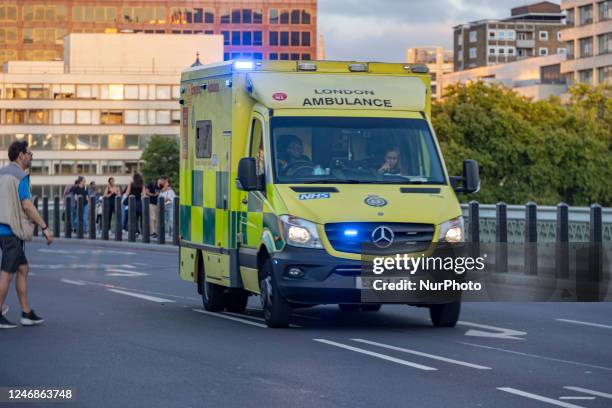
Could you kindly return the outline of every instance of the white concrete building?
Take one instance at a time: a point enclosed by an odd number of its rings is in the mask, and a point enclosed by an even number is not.
[[[429,69],[431,76],[431,94],[433,98],[438,98],[442,97],[442,89],[439,85],[439,79],[445,74],[453,72],[454,68],[453,61],[453,50],[446,50],[442,47],[432,46],[421,46],[421,47],[408,48],[407,53],[406,62],[414,64],[425,64]]]
[[[194,63],[197,53],[204,64],[223,61],[223,36],[214,35],[76,34],[71,34],[65,38],[64,61],[40,62],[17,61],[5,63],[0,74],[0,150],[5,151],[14,139],[27,139],[34,152],[32,171],[32,192],[36,195],[61,195],[65,185],[73,183],[77,175],[84,175],[88,181],[95,181],[99,185],[105,185],[108,177],[113,176],[121,186],[128,183],[132,173],[139,170],[142,151],[153,134],[177,139],[179,131],[180,72]],[[7,164],[8,157],[3,153],[0,157],[0,166]]]
[[[565,60],[565,54],[557,54],[543,57],[536,57],[508,63],[491,66],[486,66],[445,74],[442,78],[441,88],[445,88],[457,83],[469,83],[479,81],[498,83],[510,88],[522,95],[536,100],[545,99],[553,95],[562,96],[568,88],[560,71],[561,62]]]
[[[568,59],[561,64],[561,71],[567,78],[569,83],[584,83],[594,85],[602,83],[612,83],[612,0],[563,0],[560,7],[567,13],[567,28],[561,32],[562,40],[566,42]]]

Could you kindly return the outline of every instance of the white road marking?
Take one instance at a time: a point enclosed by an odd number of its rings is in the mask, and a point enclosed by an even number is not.
[[[176,301],[163,298],[156,297],[142,294],[125,291],[116,289],[107,289],[108,291],[133,297],[141,299],[147,300],[158,303],[173,303]]]
[[[358,342],[376,346],[411,354],[445,362],[459,365],[477,369],[486,370],[491,369],[491,367],[488,367],[457,360],[452,359],[440,356],[430,354],[414,350],[398,347],[376,342],[362,339],[353,338],[352,340]]]
[[[612,329],[612,325],[607,325],[595,323],[581,321],[566,319],[557,318],[559,319],[555,319],[556,321],[570,323],[582,325],[595,327],[608,329]]]
[[[126,255],[134,255],[137,253],[126,251],[107,250],[101,249],[94,249],[88,250],[80,249],[76,250],[74,249],[70,250],[52,249],[41,248],[36,250],[37,252],[46,253],[52,253],[56,255],[60,254],[63,255],[98,255],[103,254]]]
[[[510,329],[475,323],[464,321],[459,321],[457,324],[464,326],[473,327],[480,329],[492,330],[493,332],[484,331],[480,330],[474,330],[470,329],[464,335],[469,336],[486,337],[499,339],[518,340],[524,340],[524,338],[516,337],[517,336],[523,336],[527,334],[526,332]]]
[[[612,394],[596,391],[583,388],[574,386],[564,386],[564,388],[570,390],[584,393],[599,397],[610,399],[612,399]]]
[[[593,400],[597,397],[589,396],[563,396],[558,398],[561,400]]]
[[[192,309],[193,311],[207,315],[234,321],[249,325],[250,325],[262,328],[266,328],[268,327],[264,324],[263,324],[248,320],[227,315],[228,314],[223,314],[219,313],[211,312],[201,309]]]
[[[61,282],[74,285],[81,286],[87,285],[86,284],[86,283],[82,281],[77,280],[73,280],[61,278]]]
[[[176,298],[179,299],[184,299],[188,300],[195,301],[201,300],[201,298],[182,296],[174,295],[163,293],[157,292],[124,287],[115,285],[89,281],[79,280],[86,285],[92,285],[104,287],[104,288],[119,289],[143,293],[154,295],[158,295]]]
[[[314,341],[326,344],[345,349],[370,356],[393,362],[399,364],[404,365],[423,370],[428,371],[435,371],[438,369],[431,367],[404,360],[393,357],[378,353],[336,342],[324,339],[313,339]]]
[[[497,389],[505,392],[539,401],[553,405],[562,407],[567,408],[585,408],[581,406],[569,403],[558,401],[554,399],[530,393],[513,388],[509,387],[498,387]]]
[[[139,272],[131,270],[124,269],[118,268],[107,268],[106,271],[106,275],[109,276],[133,277],[146,276],[150,275],[147,273]]]
[[[221,313],[228,315],[234,316],[240,318],[247,318],[254,319],[260,321],[265,322],[265,319],[260,317],[248,314],[244,314],[229,312],[226,311]],[[294,328],[301,328],[302,326],[291,324],[289,324],[289,327]]]
[[[554,358],[550,357],[542,356],[534,354],[521,352],[494,347],[476,344],[465,342],[458,342],[461,344],[487,349],[493,350],[500,351],[513,354],[536,358],[544,360],[559,362],[564,363],[586,367],[593,368],[601,369],[603,370],[612,371],[612,368],[584,363],[577,362],[573,361]]]

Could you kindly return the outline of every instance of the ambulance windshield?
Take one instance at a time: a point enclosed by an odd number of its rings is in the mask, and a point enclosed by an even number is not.
[[[349,183],[380,184],[446,184],[441,162],[433,138],[426,121],[422,119],[371,118],[345,117],[273,117],[272,122],[272,135],[271,140],[274,177],[277,183],[318,183],[345,184]]]

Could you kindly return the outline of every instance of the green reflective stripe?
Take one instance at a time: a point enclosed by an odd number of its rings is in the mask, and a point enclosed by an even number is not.
[[[203,228],[204,234],[203,238],[204,244],[211,245],[215,245],[215,238],[216,210],[213,208],[204,208],[204,212],[202,220],[203,220]]]
[[[180,234],[185,240],[190,241],[191,239],[191,206],[180,206],[179,222],[180,228]]]
[[[203,171],[194,170],[192,173],[192,199],[191,204],[194,206],[203,206]]]

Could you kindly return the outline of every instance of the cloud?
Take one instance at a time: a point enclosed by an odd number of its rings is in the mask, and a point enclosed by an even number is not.
[[[324,34],[327,59],[349,60],[393,61],[398,62],[405,61],[407,48],[422,45],[440,45],[450,49],[452,42],[452,26],[485,18],[502,18],[510,14],[510,8],[527,3],[530,0],[497,0],[493,2],[486,0],[318,0],[319,33]]]

